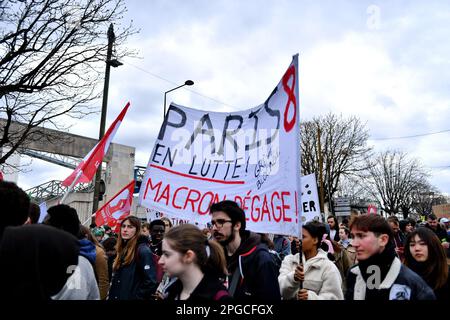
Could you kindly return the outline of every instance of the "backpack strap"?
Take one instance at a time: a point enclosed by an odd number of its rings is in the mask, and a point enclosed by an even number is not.
[[[239,281],[240,277],[240,273],[239,266],[237,266],[232,276],[230,284],[228,291],[229,295],[233,297],[237,288]]]
[[[213,299],[215,301],[217,301],[226,296],[230,296],[229,295],[228,291],[224,290],[219,290],[215,295]]]

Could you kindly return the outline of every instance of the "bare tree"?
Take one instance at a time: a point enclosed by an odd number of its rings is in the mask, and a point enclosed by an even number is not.
[[[319,158],[318,133],[320,128],[321,153],[323,158],[322,168],[323,172],[324,188],[325,201],[329,202],[338,189],[342,177],[357,177],[365,171],[367,162],[366,159],[371,155],[371,148],[367,146],[367,140],[369,136],[368,131],[357,117],[344,118],[340,115],[330,114],[315,118],[311,121],[303,122],[301,126],[301,147],[302,155],[301,164],[304,175],[314,173],[319,174]]]
[[[414,200],[427,183],[428,174],[424,170],[417,159],[410,159],[405,153],[397,151],[386,151],[379,154],[376,158],[368,161],[368,175],[366,184],[368,192],[378,199],[383,210],[391,215],[396,214],[402,211],[406,219],[411,211]]]
[[[444,204],[448,202],[445,196],[441,194],[437,188],[431,185],[426,181],[418,185],[417,190],[413,193],[410,205],[410,211],[411,209],[421,216],[426,216],[432,212],[432,207],[435,205]]]
[[[338,194],[350,199],[350,203],[367,202],[377,202],[375,198],[371,194],[367,192],[367,187],[366,189],[365,181],[359,177],[355,177],[349,176],[351,177],[345,177],[340,180],[338,188]]]
[[[0,127],[0,151],[3,147],[8,150],[0,159],[0,165],[4,165],[9,156],[27,146],[27,141],[47,139],[54,144],[54,136],[50,137],[43,134],[39,127],[53,128],[59,130],[67,129],[62,120],[68,117],[80,118],[99,109],[93,106],[102,93],[99,85],[103,78],[107,49],[107,30],[110,23],[120,21],[126,9],[122,0],[54,0],[6,1],[0,0],[0,116],[3,120]],[[114,41],[120,47],[129,35],[134,33],[132,25],[119,28]],[[131,54],[128,50],[122,49],[115,53],[118,58]]]

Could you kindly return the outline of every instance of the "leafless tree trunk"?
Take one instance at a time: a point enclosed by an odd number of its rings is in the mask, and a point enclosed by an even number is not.
[[[367,146],[367,140],[369,136],[368,131],[357,117],[344,118],[331,113],[325,116],[315,118],[311,121],[304,122],[301,126],[301,147],[302,155],[301,164],[304,175],[315,173],[318,175],[319,171],[318,151],[318,128],[320,128],[321,136],[321,151],[323,159],[324,189],[325,198],[329,203],[338,189],[340,181],[344,177],[358,177],[365,171],[367,162],[366,159],[371,155],[371,148]]]
[[[29,139],[46,139],[55,144],[54,138],[39,134],[38,126],[60,130],[67,129],[65,118],[81,118],[90,113],[98,111],[98,99],[101,95],[101,89],[98,85],[103,80],[107,43],[107,30],[110,23],[120,20],[126,9],[122,0],[60,0],[0,1],[0,118],[4,119],[3,124],[0,128],[0,148],[9,148],[8,152],[0,157],[0,165],[4,165],[8,157],[25,147]],[[127,37],[135,32],[130,25],[120,28],[116,35],[116,44],[123,44]],[[123,50],[115,54],[117,58],[132,54],[129,50]],[[12,130],[16,121],[26,125],[19,130]]]

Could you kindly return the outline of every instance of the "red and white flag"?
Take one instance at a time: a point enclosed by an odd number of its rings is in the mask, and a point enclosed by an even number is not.
[[[103,137],[95,146],[85,157],[72,173],[70,176],[65,179],[62,183],[63,186],[70,186],[81,170],[82,173],[81,175],[75,184],[80,183],[86,183],[90,182],[93,178],[99,165],[102,163],[102,160],[107,152],[110,144],[114,137],[131,103],[127,103],[126,105],[119,115],[111,125],[106,133]]]
[[[133,196],[135,182],[133,179],[130,183],[121,190],[110,200],[95,213],[96,217],[95,222],[97,226],[107,225],[114,229],[115,227],[117,233],[117,226],[120,225],[121,221],[130,214]]]
[[[376,215],[377,213],[377,209],[376,205],[372,204],[370,204],[369,206],[368,204],[368,209],[367,214],[370,214],[368,215],[372,214]]]

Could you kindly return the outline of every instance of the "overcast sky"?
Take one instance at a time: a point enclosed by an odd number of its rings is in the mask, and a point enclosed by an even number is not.
[[[218,111],[242,110],[261,104],[277,84],[295,53],[299,53],[299,83],[301,118],[307,120],[315,116],[332,112],[348,116],[356,115],[367,124],[371,137],[370,143],[378,151],[389,149],[402,150],[419,159],[432,175],[431,182],[442,191],[450,194],[450,132],[406,139],[379,140],[375,139],[416,135],[450,129],[450,3],[443,1],[241,1],[226,0],[222,1],[147,1],[127,0],[128,13],[123,21],[131,20],[140,33],[129,39],[128,46],[139,50],[138,58],[126,58],[122,67],[111,69],[110,92],[108,103],[107,126],[113,121],[127,101],[131,101],[131,107],[113,142],[136,147],[136,165],[146,165],[162,120],[164,92],[192,78],[196,85],[169,93],[167,101],[195,108]],[[66,178],[72,170],[32,159],[31,172],[19,175],[19,185],[26,189],[49,180]],[[100,112],[72,126],[69,132],[98,138]]]

